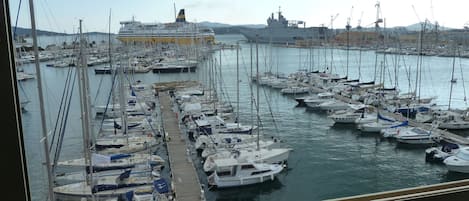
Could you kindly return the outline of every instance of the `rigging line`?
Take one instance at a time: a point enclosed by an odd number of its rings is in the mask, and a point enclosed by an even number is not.
[[[393,86],[395,82],[393,82],[393,77],[391,73],[390,68],[388,68],[390,67],[386,68],[390,84],[390,86]],[[388,65],[389,66],[388,63],[386,55],[386,53],[384,53],[384,59],[383,57],[384,63],[384,65]],[[386,73],[385,71],[384,73]]]
[[[222,70],[221,64],[219,68],[220,74],[219,72],[220,76],[219,74],[220,80],[220,92],[222,96],[223,97],[229,101],[227,102],[231,105],[232,104],[231,101],[229,94],[223,90],[223,86],[227,86],[226,85],[224,82],[223,76],[221,75],[223,75]],[[222,52],[222,55],[225,56],[225,54],[226,53]]]
[[[56,134],[57,134],[57,129],[58,123],[60,116],[62,119],[62,121],[60,123],[58,135],[60,136],[60,133],[62,133],[61,129],[65,129],[65,127],[63,127],[63,121],[64,115],[66,115],[65,111],[66,103],[64,107],[63,108],[63,104],[67,102],[67,99],[71,99],[72,96],[71,91],[69,95],[70,87],[70,79],[72,68],[69,68],[67,75],[66,82],[65,80],[66,85],[64,88],[63,94],[62,95],[62,99],[60,103],[59,110],[56,121],[54,129],[54,134],[53,138],[51,142],[53,142]],[[51,143],[49,151],[52,151],[52,143]],[[57,141],[57,146],[59,145],[59,141]],[[73,93],[73,88],[72,91]]]
[[[27,94],[26,93],[22,83],[21,82],[17,82],[20,83],[17,85],[21,88],[19,89],[24,92],[23,95],[26,99],[28,103],[29,101],[30,103],[30,100]]]
[[[16,15],[15,24],[13,35],[13,38],[16,39],[17,27],[18,22],[19,18],[19,16],[21,5],[22,0],[19,0],[18,10]]]
[[[44,15],[46,20],[50,27],[53,27],[50,19],[48,13],[45,8],[44,3],[43,1],[39,1],[40,3],[39,5],[41,6],[42,10],[46,11],[44,13]]]
[[[108,41],[109,45],[108,49],[109,63],[110,69],[112,72],[112,61],[111,46],[112,42],[111,44],[110,28],[111,30],[111,9],[110,11],[109,19],[108,23],[109,27],[108,34]],[[102,84],[102,82],[105,76],[103,75],[100,80],[97,91],[95,97],[94,103],[92,104],[96,105],[97,101],[97,98],[101,88]]]
[[[262,90],[264,94],[266,100],[270,115],[272,117],[272,121],[274,125],[275,129],[278,135],[279,131],[279,130],[273,114],[271,104],[270,105],[271,100],[268,96],[266,92],[265,87],[263,87]],[[258,118],[260,118],[259,116]]]
[[[117,77],[117,73],[112,73],[113,76],[111,84],[111,88],[109,92],[107,100],[105,109],[103,113],[99,129],[98,133],[102,131],[104,120],[106,119],[106,115],[109,105],[109,104],[111,100],[112,95],[113,97],[113,93],[115,86],[116,79]]]
[[[60,156],[61,151],[64,137],[65,135],[65,129],[67,125],[72,98],[74,88],[76,81],[77,75],[75,70],[75,74],[73,77],[73,79],[70,94],[66,110],[66,113],[64,121],[63,129],[60,135],[58,136],[60,137],[58,143],[59,146],[56,147],[56,150],[54,158],[54,166],[52,167],[56,167],[57,162]],[[54,168],[53,170],[55,170]]]
[[[245,64],[244,66],[243,64],[244,68],[245,72],[247,77],[248,77],[249,86],[253,89],[254,82],[253,80],[253,76],[250,76],[248,71]],[[252,101],[254,109],[257,109],[259,107],[258,102],[252,95],[250,98],[251,102]],[[259,121],[259,127],[256,129],[260,129],[260,127],[263,127],[263,123],[261,118],[260,118],[259,114],[256,114],[257,121],[258,119]],[[243,63],[244,63],[244,57],[242,56]],[[255,81],[258,82],[258,81],[259,80]],[[259,77],[260,79],[260,76]]]
[[[59,30],[59,24],[56,19],[54,15],[53,16],[54,11],[53,13],[47,1],[41,2],[43,1],[39,1],[43,4],[41,4],[42,9],[46,11],[47,12],[44,12],[46,16],[48,22],[51,27],[53,26]],[[48,12],[52,19],[53,20],[50,20],[47,14]],[[52,21],[53,23],[50,22]]]
[[[463,101],[464,100],[465,105],[467,105],[467,100],[466,96],[465,83],[463,73],[461,58],[461,55],[459,47],[457,48],[458,52],[459,64],[460,66],[461,76],[463,88],[464,97]]]
[[[63,111],[63,109],[64,105],[68,98],[67,97],[70,85],[69,83],[70,81],[71,72],[70,74],[71,68],[68,69],[70,70],[68,70],[65,82],[65,85],[63,89],[62,96],[59,106],[59,110],[57,113],[57,115],[53,130],[53,134],[49,148],[49,152],[53,151],[52,150],[55,139],[56,134],[58,129],[60,128],[59,126],[59,121],[61,116],[63,116],[64,109]],[[63,119],[60,124],[61,127]]]

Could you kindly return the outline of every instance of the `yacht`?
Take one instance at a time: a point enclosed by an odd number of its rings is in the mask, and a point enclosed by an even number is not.
[[[435,143],[438,138],[438,134],[434,133],[430,130],[423,129],[418,127],[402,127],[397,131],[396,140],[400,143],[406,144],[423,145],[428,145],[435,144]]]
[[[289,154],[292,149],[286,148],[262,148],[258,149],[245,149],[229,151],[221,151],[215,154],[208,156],[203,165],[204,172],[210,172],[216,169],[217,165],[215,161],[218,159],[229,158],[243,160],[247,160],[255,162],[264,163],[274,163],[279,164],[283,163],[288,160]]]
[[[333,99],[322,103],[321,103],[318,105],[319,109],[327,111],[329,111],[344,110],[350,107],[350,104],[340,100]]]
[[[232,158],[215,159],[214,162],[217,166],[215,170],[208,178],[208,184],[212,186],[216,186],[218,188],[222,188],[242,186],[254,184],[261,183],[274,180],[276,175],[280,173],[284,169],[283,165],[277,164],[261,163],[257,163],[246,161],[242,161]]]
[[[344,110],[338,110],[328,116],[331,119],[336,123],[355,123],[356,120],[361,117],[364,117],[365,113],[369,112],[368,111],[368,106],[361,104],[350,104],[348,109]]]
[[[455,172],[468,173],[469,173],[469,147],[463,147],[465,148],[460,148],[459,150],[455,155],[447,157],[443,162],[445,164],[449,171]]]
[[[436,120],[435,120],[438,126],[438,128],[443,129],[461,130],[465,129],[469,129],[469,112],[464,112],[466,113],[454,111],[446,111],[444,112],[438,116],[436,116]]]
[[[439,163],[443,163],[444,160],[449,157],[452,156],[458,152],[461,146],[457,144],[448,142],[442,140],[438,143],[442,145],[435,147],[431,147],[425,150],[425,160],[426,162]]]
[[[147,153],[145,154],[140,153],[126,154],[121,154],[107,155],[97,154],[93,153],[91,161],[92,165],[93,171],[97,171],[115,169],[131,168],[138,164],[143,164],[148,163],[156,165],[156,164],[160,164],[164,163],[164,159],[157,155],[151,155]],[[79,159],[73,159],[64,161],[60,161],[56,164],[59,166],[68,167],[87,167],[88,165],[85,160],[85,158],[77,158]]]
[[[320,104],[327,101],[335,99],[334,98],[334,93],[328,92],[323,92],[325,93],[320,93],[316,96],[318,97],[313,97],[306,99],[304,99],[304,103],[305,103],[307,107],[312,108],[317,108],[319,104]]]

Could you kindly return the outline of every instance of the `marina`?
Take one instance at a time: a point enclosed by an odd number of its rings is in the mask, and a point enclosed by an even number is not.
[[[295,148],[289,159],[288,168],[278,175],[275,180],[261,185],[248,186],[240,189],[215,190],[208,188],[207,176],[202,170],[202,162],[192,144],[187,147],[188,138],[181,142],[172,136],[170,142],[179,142],[182,156],[178,156],[181,163],[193,164],[197,174],[198,182],[191,188],[194,196],[200,198],[201,188],[207,200],[229,199],[233,196],[240,197],[239,192],[246,192],[239,199],[255,200],[260,195],[270,197],[280,196],[284,194],[295,194],[297,199],[305,199],[313,196],[313,200],[328,199],[343,196],[401,188],[424,184],[433,184],[445,181],[451,181],[466,178],[464,175],[448,172],[444,166],[430,164],[425,162],[424,149],[400,148],[395,141],[386,139],[376,134],[362,134],[352,126],[342,125],[334,125],[325,113],[306,110],[301,107],[295,107],[296,102],[292,95],[282,95],[279,91],[265,87],[261,87],[261,102],[267,98],[273,100],[274,116],[282,119],[277,132],[273,121],[263,121],[264,127],[274,132],[273,136],[283,140],[291,147]],[[348,185],[340,180],[322,179],[323,183],[322,187],[317,186],[313,187],[323,189],[324,193],[303,195],[295,192],[302,192],[301,188],[293,188],[289,186],[302,186],[300,181],[306,181],[294,179],[306,176],[311,179],[347,177],[356,181],[356,185],[371,182],[378,184],[373,187],[357,188]],[[169,73],[162,77],[157,74],[135,74],[137,79],[151,83],[156,79],[165,82],[175,79],[190,80],[205,80],[210,68],[198,65],[199,70],[186,75],[178,73],[173,74]],[[249,98],[249,82],[245,76],[240,83],[240,109],[243,119],[247,120],[251,118]],[[230,67],[223,67],[223,73],[231,74],[235,73],[235,50],[225,50],[223,54],[225,65]],[[288,63],[293,63],[292,67],[285,67],[282,71],[286,73],[293,73],[297,67],[297,59],[293,58],[283,62]],[[36,102],[34,101],[26,106],[25,121],[28,122],[28,116],[34,114]],[[226,35],[219,38],[228,43],[241,39],[239,35]],[[249,58],[249,43],[241,43],[243,58]],[[225,85],[230,97],[236,97],[236,90],[234,85]],[[65,69],[45,68],[47,74],[65,73]],[[26,92],[34,95],[34,82],[27,81],[22,84],[29,85]],[[306,168],[312,168],[320,170],[325,175],[305,173]],[[299,51],[290,48],[280,49],[287,55],[295,55]],[[169,89],[182,84],[176,84],[157,86],[159,90]],[[89,71],[91,77],[101,76],[105,79],[110,79],[110,75],[95,75],[91,67]],[[260,111],[264,111],[264,117],[268,117],[268,105],[261,105]],[[399,182],[399,178],[413,178],[413,182]],[[328,188],[337,185],[347,189],[339,191]],[[241,71],[248,72],[249,65],[245,59],[245,67],[241,67]],[[91,83],[99,84],[99,77],[90,79]],[[335,160],[320,162],[324,158],[335,158]],[[233,77],[225,79],[226,83],[233,82]],[[33,128],[34,124],[28,124],[26,131]],[[176,120],[174,111],[170,111],[170,116]],[[160,100],[166,93],[160,91]],[[336,95],[335,97],[346,101],[347,99]],[[28,67],[24,66],[25,71],[29,73]],[[298,163],[306,158],[306,163]],[[369,172],[363,175],[356,172]],[[65,151],[63,156],[71,155]],[[178,126],[175,120],[172,126]],[[336,56],[339,62],[342,57]],[[324,172],[326,165],[329,170]],[[175,184],[177,197],[178,188]],[[171,109],[171,106],[161,108]],[[321,153],[319,156],[311,153]],[[189,155],[192,163],[188,162]],[[298,149],[304,150],[298,153]],[[337,49],[338,54],[342,53]],[[74,148],[71,146],[66,149]]]
[[[17,49],[17,82],[20,92],[21,113],[31,200],[115,200],[119,201],[194,200],[356,200],[409,198],[429,192],[435,193],[448,188],[464,188],[469,178],[469,119],[464,76],[468,74],[469,60],[457,51],[467,51],[462,44],[450,43],[437,54],[427,54],[421,37],[415,53],[395,52],[393,40],[380,32],[380,2],[374,5],[378,13],[375,23],[377,32],[376,43],[350,48],[348,35],[345,49],[341,34],[350,32],[349,20],[345,31],[333,31],[332,24],[339,14],[331,17],[330,29],[324,26],[307,28],[304,21],[288,21],[279,9],[277,20],[273,13],[268,19],[266,28],[244,29],[240,33],[216,35],[211,28],[186,21],[185,10],[181,8],[171,23],[149,23],[133,20],[123,21],[117,35],[83,35],[82,30],[83,20],[79,20],[79,34],[66,36],[75,41],[72,47],[48,45],[41,53]],[[40,36],[42,43],[60,45],[54,36]],[[441,51],[453,51],[451,55],[441,56]],[[288,29],[297,29],[295,33],[282,33]],[[33,45],[37,46],[37,38],[33,35]],[[412,47],[412,41],[404,44]]]

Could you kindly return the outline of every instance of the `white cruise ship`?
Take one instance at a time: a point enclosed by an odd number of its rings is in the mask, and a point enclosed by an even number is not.
[[[180,45],[203,44],[210,44],[214,43],[214,32],[211,28],[203,27],[195,23],[186,22],[184,9],[181,9],[174,23],[144,23],[133,20],[120,22],[121,26],[117,38],[124,43],[166,43],[170,44],[171,43]]]

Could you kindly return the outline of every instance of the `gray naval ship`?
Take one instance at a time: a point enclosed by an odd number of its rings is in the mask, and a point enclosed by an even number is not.
[[[301,21],[289,21],[282,15],[279,9],[278,15],[278,19],[274,19],[274,12],[267,20],[268,25],[264,28],[247,28],[241,29],[241,34],[245,36],[250,42],[255,42],[256,40],[260,43],[290,44],[294,44],[299,41],[323,41],[330,35],[329,31],[327,27],[306,27],[305,22]],[[301,23],[304,27],[298,27]]]

